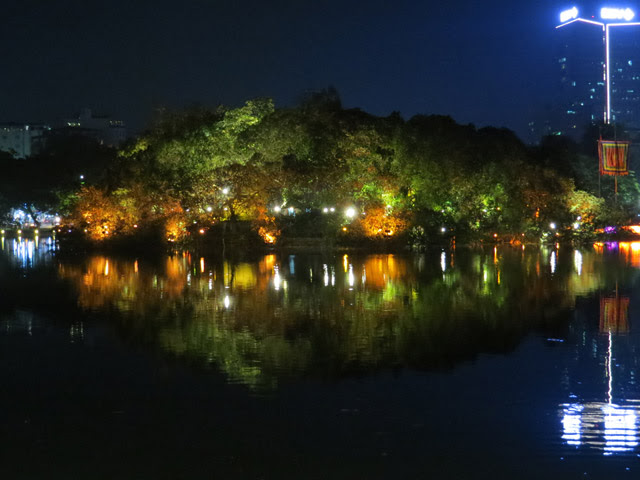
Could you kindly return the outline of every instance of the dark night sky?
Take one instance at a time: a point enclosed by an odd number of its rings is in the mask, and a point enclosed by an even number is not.
[[[281,106],[293,104],[303,91],[334,85],[340,92],[344,105],[384,116],[397,109],[406,119],[417,113],[448,114],[461,123],[510,127],[520,133],[535,110],[550,101],[554,24],[559,10],[572,5],[545,0],[524,2],[500,0],[485,2],[470,0],[432,2],[428,1],[270,0],[201,1],[135,0],[35,0],[29,1],[3,0],[0,54],[4,64],[0,76],[0,121],[53,121],[77,112],[82,106],[123,119],[135,127],[142,127],[158,106],[176,107],[196,103],[237,105],[252,97],[271,96]]]

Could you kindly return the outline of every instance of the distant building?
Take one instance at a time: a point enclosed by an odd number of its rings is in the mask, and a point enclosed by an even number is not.
[[[16,158],[26,158],[38,153],[42,149],[46,136],[51,129],[51,127],[44,125],[25,124],[15,123],[0,124],[0,151],[4,151],[10,153]]]
[[[635,130],[640,128],[640,26],[622,24],[627,20],[608,20],[603,14],[591,16],[585,13],[583,18],[575,7],[575,16],[569,16],[555,32],[557,41],[555,59],[559,80],[556,98],[554,100],[555,110],[552,116],[551,125],[553,133],[568,135],[579,138],[588,124],[606,121],[606,84],[604,24],[618,22],[615,27],[609,27],[609,51],[611,123],[621,124],[628,129]]]
[[[81,110],[79,114],[73,118],[65,119],[57,129],[57,133],[79,134],[93,138],[101,144],[112,147],[118,147],[127,139],[128,133],[125,124],[122,120],[117,120],[105,115],[94,115],[90,109],[86,108]]]

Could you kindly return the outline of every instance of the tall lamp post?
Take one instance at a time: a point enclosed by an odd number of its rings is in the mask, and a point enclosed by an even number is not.
[[[635,16],[635,12],[629,8],[615,8],[605,7],[600,10],[600,19],[603,21],[597,21],[589,19],[581,18],[577,6],[560,13],[560,24],[555,29],[563,28],[575,22],[581,22],[593,25],[602,28],[603,33],[604,53],[604,59],[603,78],[605,85],[605,96],[604,121],[607,125],[611,123],[611,77],[610,54],[610,29],[614,27],[633,26],[640,26],[640,22],[631,22]]]

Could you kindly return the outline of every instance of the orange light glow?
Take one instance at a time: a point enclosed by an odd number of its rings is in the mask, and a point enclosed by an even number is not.
[[[267,227],[262,226],[258,228],[258,233],[266,244],[275,244],[279,235],[279,231],[275,230],[268,229]]]
[[[399,216],[391,214],[387,209],[380,207],[376,208],[367,209],[367,215],[360,221],[364,232],[367,237],[390,237],[406,229],[408,224],[405,219]]]

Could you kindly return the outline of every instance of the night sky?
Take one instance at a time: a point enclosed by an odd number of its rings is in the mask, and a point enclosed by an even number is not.
[[[553,83],[553,34],[559,10],[572,6],[548,0],[536,1],[379,1],[314,0],[220,1],[114,0],[105,1],[45,0],[19,1],[3,0],[0,52],[3,63],[0,76],[0,121],[54,122],[85,107],[125,120],[133,129],[143,128],[157,107],[175,108],[192,104],[237,106],[250,97],[271,96],[279,106],[292,105],[306,90],[336,86],[345,105],[383,116],[398,110],[406,119],[417,113],[451,115],[457,122],[509,127],[524,137],[524,125],[550,100]]]

